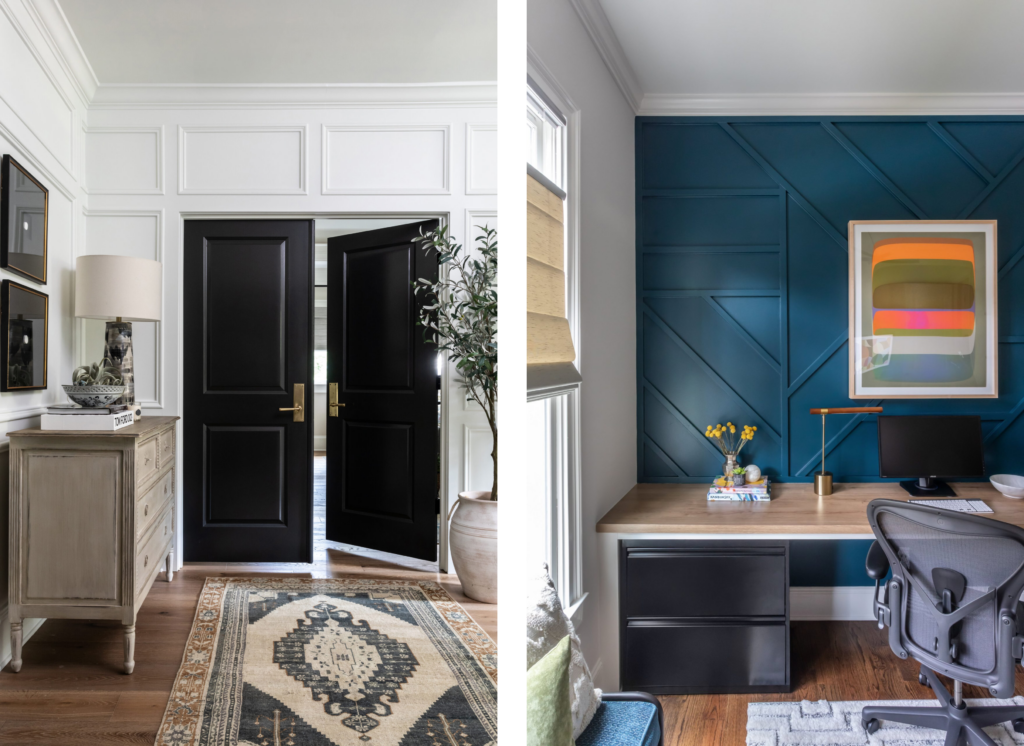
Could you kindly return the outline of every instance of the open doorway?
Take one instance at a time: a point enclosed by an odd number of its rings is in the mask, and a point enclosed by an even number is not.
[[[375,415],[364,407],[358,419],[362,432],[352,430],[352,423],[332,422],[331,415],[345,419],[351,410],[332,407],[331,403],[352,404],[344,399],[362,393],[379,394],[369,406],[378,411],[386,389],[395,387],[395,381],[352,381],[352,364],[345,357],[360,353],[350,330],[340,333],[348,315],[362,327],[403,301],[398,292],[408,280],[397,275],[385,280],[384,275],[405,269],[416,277],[417,257],[407,254],[408,235],[425,225],[422,218],[342,217],[315,220],[314,283],[314,385],[313,389],[314,447],[313,550],[348,549],[351,545],[375,547],[390,546],[397,554],[440,559],[444,554],[440,530],[441,494],[442,356],[432,352],[431,390],[432,408],[430,421],[434,431],[429,439],[418,438],[417,446],[431,441],[430,470],[432,526],[430,546],[420,545],[414,549],[409,537],[392,541],[391,534],[402,533],[413,517],[397,508],[390,522],[370,515],[378,509],[356,493],[366,490],[348,472],[360,466],[352,463],[353,445],[342,442],[350,431],[353,438],[374,438],[385,428],[394,430],[394,422],[367,421]],[[395,356],[401,357],[405,345],[394,345],[394,332],[415,331],[409,348],[422,348],[419,329],[405,330],[399,319],[393,318],[390,326],[382,322],[377,328],[379,338],[362,341],[374,347],[377,371],[384,376]],[[391,294],[391,302],[381,302],[375,312],[361,307],[353,294],[365,292],[365,284],[379,284],[369,295],[370,299]],[[344,528],[354,520],[368,519],[356,532]],[[398,392],[423,398],[410,387],[397,386]],[[414,477],[421,483],[425,481],[422,467]],[[339,330],[328,332],[330,316]],[[345,263],[346,267],[330,267],[332,261]],[[347,301],[347,308],[341,313],[336,306]],[[394,436],[384,436],[380,444],[384,446]],[[400,480],[391,489],[401,491],[403,487]],[[345,447],[347,454],[331,452]],[[345,286],[352,281],[360,287]]]

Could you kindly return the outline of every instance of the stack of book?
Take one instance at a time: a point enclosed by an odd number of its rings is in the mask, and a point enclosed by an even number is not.
[[[87,408],[72,404],[59,404],[50,406],[41,417],[41,430],[48,430],[115,431],[134,423],[134,410],[128,405],[114,405],[106,407]]]
[[[770,501],[770,481],[766,476],[756,482],[748,483],[741,486],[731,486],[722,478],[717,478],[710,488],[707,497],[708,501]]]

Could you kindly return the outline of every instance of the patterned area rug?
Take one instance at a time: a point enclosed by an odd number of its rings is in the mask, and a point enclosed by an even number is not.
[[[924,700],[833,702],[822,700],[811,702],[805,700],[801,702],[774,703],[752,703],[748,704],[747,746],[785,746],[789,745],[838,746],[862,745],[881,746],[944,746],[944,735],[938,731],[884,721],[876,733],[869,736],[861,725],[861,711],[866,705],[936,706],[935,700]],[[984,729],[999,746],[1017,746],[1024,743],[1024,735],[1016,734],[1007,723]],[[1024,703],[1024,696],[1010,699],[965,700],[968,705],[1007,705]]]
[[[420,581],[279,578],[208,578],[201,594],[193,627],[156,741],[156,746],[487,746],[497,742],[496,707],[497,657],[495,643],[437,583]]]

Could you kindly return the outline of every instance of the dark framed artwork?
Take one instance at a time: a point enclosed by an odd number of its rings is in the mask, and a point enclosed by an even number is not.
[[[7,392],[47,388],[48,312],[48,296],[40,291],[4,279],[0,289],[0,324],[4,330],[5,336],[0,363],[3,373],[0,377],[0,391]]]
[[[47,270],[48,190],[10,155],[4,155],[0,167],[0,266],[41,284],[46,284]]]

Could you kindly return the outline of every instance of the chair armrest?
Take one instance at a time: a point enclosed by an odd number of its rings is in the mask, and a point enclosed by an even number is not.
[[[882,580],[888,573],[890,568],[888,559],[880,545],[877,541],[874,541],[869,549],[866,560],[866,570],[869,577],[876,581]]]
[[[657,711],[660,733],[661,734],[658,746],[663,746],[665,737],[665,729],[663,708],[659,700],[654,696],[648,693],[636,691],[637,692],[602,692],[601,701],[630,701],[647,702],[654,705]]]

